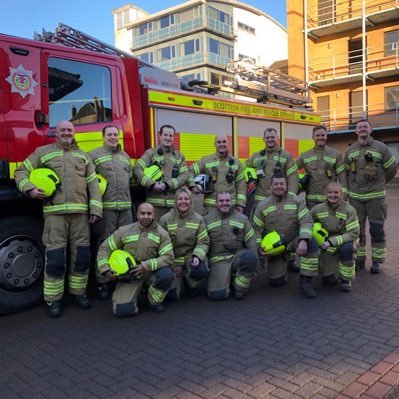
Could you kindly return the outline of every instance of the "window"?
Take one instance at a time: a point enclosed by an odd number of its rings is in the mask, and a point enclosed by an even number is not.
[[[137,28],[138,30],[138,35],[143,35],[148,33],[152,31],[153,31],[153,22],[151,21],[147,23],[145,23],[141,25]]]
[[[61,120],[68,120],[75,124],[83,124],[110,121],[112,120],[111,95],[111,75],[110,71],[107,67],[57,58],[49,58],[48,62],[49,84],[49,108],[50,126],[53,127]]]
[[[139,58],[144,61],[150,63],[154,63],[154,57],[153,52],[148,52],[146,53],[145,53],[138,55]]]
[[[161,18],[160,21],[160,29],[165,28],[171,25],[175,24],[175,14],[172,14]]]
[[[176,57],[176,47],[174,46],[166,47],[165,47],[158,50],[158,62],[169,60]]]
[[[208,16],[221,22],[230,25],[231,23],[231,17],[227,14],[217,9],[210,6],[208,8]]]
[[[385,93],[385,108],[387,111],[391,110],[395,110],[399,108],[399,86],[390,86],[392,87],[387,87],[384,89]]]
[[[193,39],[180,44],[180,55],[183,56],[192,54],[199,51],[200,50],[199,39]]]
[[[399,30],[394,30],[396,31],[385,32],[384,35],[384,56],[398,55],[399,45]]]
[[[214,39],[210,38],[209,39],[209,52],[214,53],[228,58],[232,58],[232,52],[233,54],[232,46],[218,41]]]
[[[180,12],[179,15],[179,21],[180,23],[190,21],[194,18],[194,8],[190,8]]]
[[[254,34],[255,34],[255,28],[252,27],[241,22],[238,22],[238,28],[249,33]]]

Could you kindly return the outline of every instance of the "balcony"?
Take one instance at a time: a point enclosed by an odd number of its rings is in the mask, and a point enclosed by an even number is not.
[[[366,110],[366,115],[363,115],[363,107],[359,106],[355,107],[349,107],[338,109],[332,109],[328,111],[318,111],[321,117],[321,121],[324,126],[332,132],[335,133],[353,131],[355,126],[355,122],[364,117],[368,119],[372,125],[374,130],[382,129],[399,128],[399,103],[397,103],[395,109],[387,111],[385,108],[385,104],[379,104],[369,105]]]
[[[165,28],[153,31],[143,35],[133,37],[132,46],[132,51],[136,51],[143,47],[160,42],[174,39],[179,36],[186,35],[199,30],[208,29],[220,35],[233,39],[234,35],[233,26],[220,22],[220,21],[210,17],[199,16],[191,20],[171,25]]]
[[[186,69],[197,67],[204,65],[210,65],[218,67],[224,69],[228,63],[232,61],[230,58],[219,55],[214,53],[208,52],[200,52],[193,54],[189,55],[157,63],[155,64],[169,71],[177,72],[181,70]]]
[[[345,84],[362,80],[363,76],[362,71],[363,66],[361,52],[359,55],[359,50],[353,50],[355,51],[338,54],[334,54],[323,58],[312,59],[309,68],[309,85],[316,87],[322,87],[340,84]],[[387,52],[387,46],[370,47],[366,48],[366,78],[371,79],[375,79],[397,75],[399,74],[399,45],[394,51]]]
[[[391,20],[399,20],[399,0],[342,0],[343,1],[331,1],[331,3],[323,7],[319,7],[318,3],[315,2],[307,8],[307,18],[306,22],[308,31],[311,36],[318,38],[325,36],[355,29],[361,29],[362,25],[363,9],[363,1],[365,4],[365,13],[366,21],[369,25],[373,25]]]

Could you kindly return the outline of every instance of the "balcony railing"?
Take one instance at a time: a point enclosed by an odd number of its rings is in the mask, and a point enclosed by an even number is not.
[[[363,1],[365,4],[365,15],[366,17],[374,14],[392,10],[399,7],[399,0],[343,0],[341,1],[324,1],[325,6],[319,6],[319,2],[315,1],[307,8],[307,28],[311,30],[325,25],[334,24],[361,18],[362,17]],[[394,13],[391,18],[395,18]]]
[[[321,122],[331,131],[343,131],[354,130],[355,122],[362,118],[366,117],[370,122],[374,129],[383,128],[399,128],[399,103],[396,103],[394,109],[386,111],[385,104],[373,104],[366,107],[366,114],[363,115],[363,106],[349,107],[338,109],[333,109],[326,111],[318,111],[321,117]]]
[[[187,68],[190,68],[206,64],[210,64],[219,67],[225,68],[228,63],[232,61],[232,59],[227,57],[216,54],[209,52],[201,52],[181,57],[179,57],[169,60],[157,63],[155,64],[169,71],[176,71]]]
[[[360,49],[349,52],[329,55],[329,56],[312,59],[309,65],[309,83],[336,80],[351,77],[355,80],[356,75],[361,77],[362,73],[362,53]],[[388,76],[392,74],[399,74],[399,43],[366,48],[366,74],[374,77],[383,76]]]
[[[174,38],[182,34],[187,34],[195,31],[201,28],[208,28],[216,33],[225,35],[233,38],[234,32],[232,26],[210,17],[199,16],[191,20],[171,25],[165,28],[153,31],[146,34],[133,37],[133,50],[151,44],[165,40]]]

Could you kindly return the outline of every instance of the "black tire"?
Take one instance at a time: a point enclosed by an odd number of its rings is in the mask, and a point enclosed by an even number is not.
[[[43,302],[43,281],[44,259],[44,248],[41,241],[42,231],[42,221],[33,217],[25,216],[10,217],[5,219],[4,215],[0,223],[0,314],[8,314],[22,311],[37,306]],[[14,286],[9,283],[20,281],[19,286]]]

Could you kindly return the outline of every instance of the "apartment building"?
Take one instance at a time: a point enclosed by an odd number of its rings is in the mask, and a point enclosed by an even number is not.
[[[267,14],[251,6],[235,0],[191,0],[174,7],[168,8],[154,14],[150,14],[132,4],[114,10],[115,46],[130,52],[144,60],[176,73],[184,80],[205,80],[218,86],[230,78],[226,72],[226,65],[231,61],[251,57],[257,65],[269,66],[278,61],[287,60],[287,34],[285,28]]]
[[[354,141],[354,122],[363,117],[368,118],[373,126],[374,136],[388,144],[399,161],[399,0],[287,0],[288,52],[288,73],[309,82],[315,110],[321,114],[323,122],[334,135],[330,138],[339,149],[344,150],[349,143]]]

